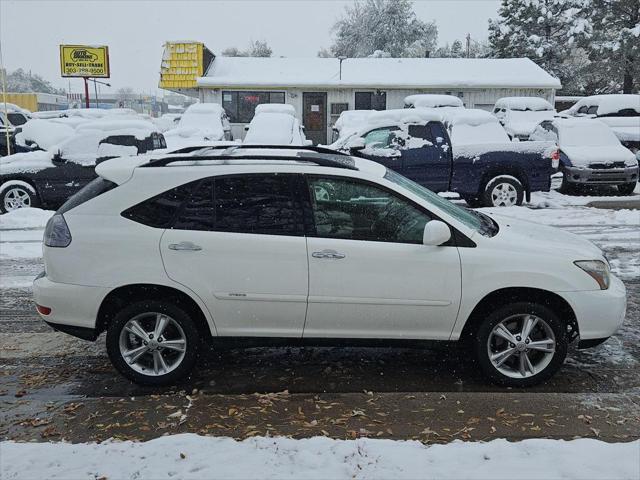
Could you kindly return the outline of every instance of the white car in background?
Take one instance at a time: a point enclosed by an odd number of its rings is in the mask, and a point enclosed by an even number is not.
[[[638,161],[633,153],[622,145],[610,127],[598,119],[584,118],[557,118],[541,122],[531,135],[531,140],[556,142],[561,170],[563,174],[562,190],[569,193],[578,191],[582,188],[592,186],[616,186],[622,195],[632,195],[638,181]]]
[[[232,139],[230,122],[226,113],[220,104],[214,103],[197,103],[188,107],[186,111],[181,115],[176,128],[170,129],[164,132],[168,148],[173,149],[177,149],[207,142],[227,141]]]
[[[562,112],[562,114],[572,116],[596,118],[609,126],[623,145],[638,155],[640,151],[640,94],[608,94],[590,96],[582,98],[572,107]]]
[[[255,111],[255,115],[247,127],[247,132],[243,141],[244,144],[265,145],[295,145],[302,146],[311,145],[312,141],[306,139],[303,128],[295,115],[295,110],[292,105],[284,104],[261,104],[256,106]]]
[[[492,113],[497,117],[507,133],[512,140],[524,141],[529,140],[530,135],[540,122],[553,119],[557,113],[553,106],[547,100],[537,97],[504,97],[495,102]]]

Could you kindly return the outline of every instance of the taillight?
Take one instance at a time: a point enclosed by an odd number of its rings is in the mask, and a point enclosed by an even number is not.
[[[62,214],[57,214],[49,219],[45,228],[44,237],[44,245],[50,247],[59,247],[61,248],[66,247],[70,244],[72,239],[70,231]]]
[[[37,304],[36,305],[36,310],[42,315],[46,316],[50,314],[52,310],[51,308]]]
[[[557,169],[559,167],[560,155],[560,151],[558,150],[556,150],[552,152],[551,157],[552,163],[552,167]]]

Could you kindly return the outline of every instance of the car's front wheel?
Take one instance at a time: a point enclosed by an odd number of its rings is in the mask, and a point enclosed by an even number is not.
[[[185,311],[169,301],[157,300],[144,300],[129,305],[116,314],[107,329],[107,351],[113,365],[127,378],[138,384],[155,386],[170,385],[187,378],[195,365],[200,345],[200,337],[196,324]]]
[[[638,182],[629,182],[631,183],[620,184],[616,186],[618,190],[621,195],[632,195],[636,187],[637,183]]]
[[[541,304],[529,302],[516,302],[499,308],[485,318],[479,326],[475,340],[475,350],[480,365],[485,375],[495,383],[506,386],[519,387],[528,387],[548,380],[562,365],[566,356],[568,344],[565,325],[553,311]]]
[[[16,180],[14,181],[7,181],[0,186],[0,212],[5,213],[22,208],[33,207],[39,206],[37,193],[31,185],[25,182]]]
[[[522,205],[524,198],[524,188],[521,182],[515,177],[507,175],[500,175],[487,182],[481,196],[481,199],[484,205],[490,207],[509,206]]]

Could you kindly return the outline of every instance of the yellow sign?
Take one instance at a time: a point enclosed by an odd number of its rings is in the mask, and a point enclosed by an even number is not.
[[[164,46],[164,51],[161,66],[159,87],[165,89],[176,91],[187,89],[192,89],[197,87],[196,78],[203,76],[214,56],[202,42],[166,42]]]
[[[110,78],[108,46],[65,45],[60,45],[60,60],[62,77],[87,77]]]

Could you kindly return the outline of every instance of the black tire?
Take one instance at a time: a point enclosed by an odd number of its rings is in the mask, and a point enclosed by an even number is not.
[[[141,300],[124,308],[116,314],[107,329],[106,342],[107,351],[110,359],[115,368],[127,378],[137,384],[152,386],[161,386],[172,385],[187,379],[194,367],[198,357],[201,346],[201,335],[195,323],[187,312],[172,302],[161,300]],[[186,340],[184,356],[174,369],[165,374],[145,374],[134,369],[124,358],[120,349],[120,336],[126,324],[135,317],[146,314],[150,315],[158,313],[171,317],[181,328]]]
[[[500,307],[486,317],[478,327],[474,340],[474,348],[477,359],[482,371],[489,380],[498,385],[513,387],[529,387],[544,382],[554,375],[562,365],[567,355],[568,343],[566,326],[554,312],[541,304],[530,302],[516,302]],[[535,315],[544,321],[552,330],[556,341],[555,350],[548,364],[532,375],[527,377],[514,378],[503,373],[494,366],[489,357],[489,348],[488,344],[490,335],[494,328],[504,320],[521,315]],[[519,362],[519,354],[516,353],[509,362]],[[538,352],[530,352],[534,355],[538,355]]]
[[[524,188],[521,182],[513,176],[503,175],[495,176],[487,182],[482,190],[480,198],[482,205],[489,207],[505,206],[505,200],[495,199],[494,192],[497,189],[501,189],[506,191],[515,193],[515,203],[512,205],[522,205],[524,198]]]
[[[12,181],[10,180],[0,185],[0,212],[3,213],[14,210],[13,208],[8,208],[7,203],[11,202],[8,197],[17,193],[25,198],[26,202],[29,204],[24,207],[39,207],[39,199],[35,188],[25,182],[19,181]],[[22,207],[16,207],[19,208],[24,208]]]
[[[482,207],[483,203],[481,199],[476,196],[468,195],[462,195],[462,197],[470,208],[475,208]]]
[[[631,195],[633,194],[636,187],[637,182],[629,182],[631,183],[620,184],[616,186],[618,190],[621,195]]]
[[[568,195],[581,195],[581,185],[571,182],[567,181],[565,176],[563,175],[562,181],[561,185],[559,189],[560,193]]]

